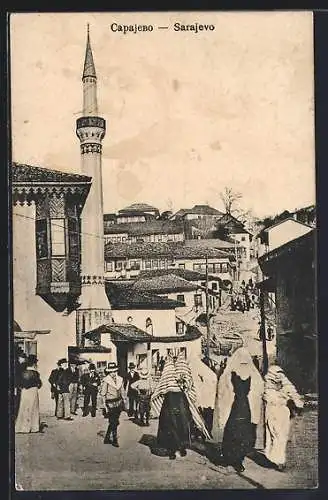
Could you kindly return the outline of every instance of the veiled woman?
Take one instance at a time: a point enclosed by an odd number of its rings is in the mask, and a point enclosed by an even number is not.
[[[275,468],[282,472],[285,468],[286,460],[286,449],[289,435],[290,427],[291,409],[295,408],[296,411],[300,411],[304,405],[302,397],[298,394],[297,390],[278,365],[272,365],[269,369],[265,379],[264,399],[266,404],[265,418],[266,424],[266,440],[265,455]]]
[[[195,388],[190,368],[184,357],[183,352],[176,356],[171,356],[166,360],[161,378],[153,394],[151,401],[154,415],[159,415],[159,421],[157,439],[157,444],[158,448],[166,450],[170,459],[175,459],[177,450],[182,456],[186,456],[186,447],[190,439],[190,428],[193,421],[207,439],[211,438],[207,430],[204,422],[197,408],[197,400]]]
[[[21,392],[20,404],[18,414],[15,425],[15,433],[33,433],[40,432],[39,400],[38,390],[42,385],[39,374],[37,370],[37,359],[35,355],[29,355],[26,364],[26,368],[22,373],[20,378]]]
[[[258,370],[257,370],[247,349],[240,348],[236,350],[228,361],[225,369],[218,382],[216,400],[214,412],[212,433],[214,441],[218,442],[222,442],[222,452],[226,465],[231,465],[239,472],[244,471],[243,461],[246,456],[252,449],[255,445],[256,437],[256,426],[260,421],[262,399],[264,384],[263,380]]]

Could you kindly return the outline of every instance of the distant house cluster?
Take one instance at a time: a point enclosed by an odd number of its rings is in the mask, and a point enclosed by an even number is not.
[[[252,236],[243,223],[230,214],[226,214],[208,205],[196,205],[189,209],[181,209],[174,213],[168,211],[161,214],[157,208],[145,203],[135,203],[123,209],[119,210],[117,214],[104,214],[104,231],[105,245],[112,244],[135,244],[187,242],[194,240],[220,240],[229,243],[233,247],[235,256],[242,262],[249,262],[251,258],[251,246]],[[164,263],[155,263],[153,267],[146,267],[156,269],[156,265],[165,267]]]

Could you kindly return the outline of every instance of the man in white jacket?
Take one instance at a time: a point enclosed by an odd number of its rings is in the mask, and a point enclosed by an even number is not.
[[[108,428],[104,440],[104,444],[111,444],[115,447],[119,447],[117,434],[117,430],[119,423],[119,418],[124,406],[122,393],[123,387],[123,378],[118,375],[118,368],[116,362],[109,362],[106,371],[108,375],[104,378],[101,390],[101,394],[103,398],[106,409],[106,415],[108,419]]]

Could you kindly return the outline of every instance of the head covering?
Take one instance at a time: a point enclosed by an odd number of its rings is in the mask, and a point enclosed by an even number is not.
[[[61,358],[57,363],[58,366],[60,366],[65,363],[67,363],[67,359],[65,358]]]
[[[251,379],[250,390],[248,394],[248,398],[251,415],[251,423],[256,424],[260,421],[262,399],[264,384],[263,380],[259,372],[256,368],[249,352],[246,348],[242,347],[234,352],[232,356],[228,359],[226,367],[218,381],[217,385],[216,398],[213,419],[213,425],[212,429],[213,439],[217,442],[221,441],[225,426],[230,414],[235,395],[231,379],[233,371],[244,380]]]
[[[161,377],[156,387],[151,400],[152,406],[152,410],[155,416],[159,416],[166,392],[181,390],[185,395],[188,402],[190,411],[193,419],[196,425],[207,439],[212,439],[201,416],[197,408],[197,399],[190,366],[184,358],[184,354],[180,353],[177,357],[174,352],[174,356],[170,355],[166,361],[164,367]]]
[[[96,370],[96,367],[92,362],[89,366],[89,370]]]
[[[302,398],[298,393],[295,387],[285,374],[283,370],[280,366],[276,365],[269,366],[269,368],[265,378],[264,401],[265,400],[267,404],[280,405],[286,405],[288,400],[292,400],[298,408],[302,408],[304,404]]]
[[[195,387],[197,398],[197,406],[204,408],[209,408],[214,409],[217,381],[217,377],[216,373],[212,370],[203,362],[199,356],[192,359],[190,366]]]
[[[130,363],[129,364],[128,368],[130,369],[134,369],[135,368],[135,364],[132,362]]]
[[[106,370],[108,374],[113,373],[118,371],[118,367],[116,363],[114,362],[109,362],[107,366],[107,369]]]
[[[27,360],[27,364],[28,366],[32,366],[36,364],[37,364],[38,360],[36,355],[32,354],[30,354],[29,356],[28,354]]]
[[[139,373],[140,377],[143,378],[147,378],[149,375],[149,370],[146,368],[142,368],[140,372]]]

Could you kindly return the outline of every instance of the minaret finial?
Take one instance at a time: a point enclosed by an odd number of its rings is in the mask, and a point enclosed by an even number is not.
[[[96,73],[90,41],[90,32],[89,23],[87,23],[87,40],[84,67],[82,79],[86,77],[92,77],[96,78]]]

